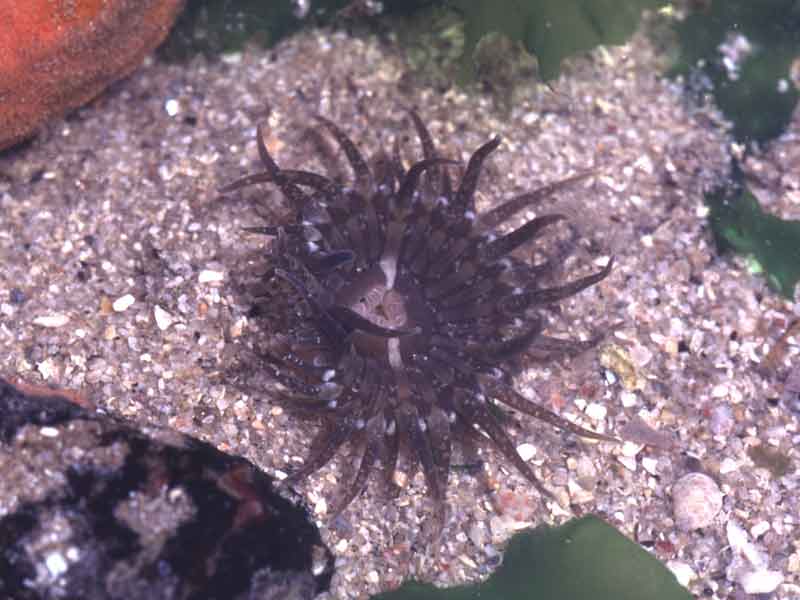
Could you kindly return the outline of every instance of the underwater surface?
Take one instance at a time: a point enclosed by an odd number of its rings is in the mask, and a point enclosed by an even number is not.
[[[578,597],[636,597],[641,585],[622,563],[661,581],[661,597],[800,596],[799,466],[800,266],[800,4],[792,0],[721,0],[285,1],[189,1],[166,41],[140,69],[79,110],[44,127],[36,138],[0,154],[0,377],[73,391],[135,431],[159,426],[190,435],[296,489],[337,563],[326,598],[488,598],[570,593]],[[35,588],[70,572],[89,548],[56,517],[44,519],[13,552],[27,553]],[[222,476],[217,485],[233,498],[232,532],[264,512],[237,476]],[[33,419],[19,441],[46,466],[51,433]],[[17,535],[17,500],[0,490],[0,537]],[[29,469],[7,439],[0,449],[0,478]],[[265,598],[287,582],[264,576],[253,561],[253,588]],[[311,597],[327,577],[311,571],[297,597]],[[154,464],[141,488],[152,492],[166,472]],[[167,537],[143,532],[157,556]],[[179,523],[187,508],[178,501],[166,514]],[[182,598],[166,565],[158,575]]]

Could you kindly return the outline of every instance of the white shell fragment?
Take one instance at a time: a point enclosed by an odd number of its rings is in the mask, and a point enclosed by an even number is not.
[[[743,574],[740,578],[740,582],[747,594],[768,594],[774,591],[783,581],[783,576],[780,572],[765,570],[759,570]]]
[[[156,305],[153,310],[156,324],[159,330],[163,331],[169,328],[173,322],[173,318],[171,314],[164,309],[158,305]]]
[[[727,569],[728,578],[739,582],[747,594],[768,594],[774,591],[783,582],[784,577],[781,572],[768,570],[768,555],[749,540],[747,532],[731,518],[726,525],[726,532],[729,544],[734,553],[734,557]]]
[[[115,312],[123,312],[132,306],[135,302],[134,296],[130,294],[127,294],[120,297],[113,302],[112,307]]]
[[[33,320],[34,324],[42,327],[51,328],[57,328],[66,325],[70,319],[68,315],[61,313],[54,313],[54,314],[37,317]]]
[[[688,587],[693,580],[697,578],[697,576],[691,566],[684,562],[676,560],[667,561],[666,565],[675,576],[679,583],[685,587]]]
[[[202,284],[213,283],[218,283],[224,281],[224,272],[220,271],[208,270],[202,270],[198,275],[198,282]]]
[[[532,459],[536,452],[535,446],[528,443],[524,443],[517,446],[517,451],[521,458],[526,462]]]

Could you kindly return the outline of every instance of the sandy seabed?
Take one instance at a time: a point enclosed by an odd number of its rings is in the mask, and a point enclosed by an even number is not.
[[[262,223],[249,199],[264,195],[280,214],[281,196],[267,186],[219,199],[218,187],[259,168],[254,127],[264,123],[268,147],[282,167],[322,169],[302,135],[316,113],[336,121],[368,154],[398,142],[405,157],[419,157],[419,147],[405,110],[413,106],[429,126],[441,155],[463,160],[495,133],[504,138],[482,176],[477,206],[483,211],[518,193],[594,168],[598,174],[559,195],[552,204],[569,214],[587,242],[565,266],[573,277],[594,270],[613,255],[617,266],[604,282],[565,302],[551,318],[548,332],[586,339],[601,329],[612,331],[597,349],[576,360],[525,369],[517,378],[517,389],[586,427],[652,443],[590,443],[524,418],[509,433],[559,502],[542,501],[526,480],[490,449],[482,452],[486,477],[453,471],[448,494],[450,514],[438,557],[421,545],[430,508],[421,474],[408,470],[400,497],[389,503],[376,484],[335,520],[328,515],[341,484],[341,457],[300,486],[338,560],[330,598],[363,598],[415,576],[442,585],[480,580],[497,567],[505,540],[517,529],[595,512],[669,564],[697,597],[734,598],[745,595],[740,580],[756,570],[730,543],[730,527],[738,527],[783,581],[772,598],[800,596],[799,418],[781,398],[785,377],[800,353],[797,334],[784,338],[785,353],[765,372],[764,360],[800,313],[800,305],[777,296],[737,258],[719,257],[713,247],[702,194],[727,176],[733,144],[716,112],[691,106],[676,83],[659,77],[658,58],[645,36],[572,62],[550,89],[531,85],[505,114],[485,96],[408,86],[402,52],[388,44],[310,29],[269,50],[251,48],[213,62],[199,57],[185,66],[152,62],[89,106],[49,128],[29,146],[0,156],[0,370],[6,376],[83,391],[100,408],[140,423],[168,425],[250,459],[270,473],[286,472],[303,461],[313,426],[298,422],[264,397],[233,384],[229,373],[259,332],[235,287],[235,273],[262,249],[266,240],[241,229]],[[768,209],[789,219],[800,215],[800,116],[781,140],[746,164]],[[690,532],[677,527],[672,484],[693,470],[712,477],[723,506],[710,525]],[[780,477],[752,459],[755,446],[789,459],[789,470]]]

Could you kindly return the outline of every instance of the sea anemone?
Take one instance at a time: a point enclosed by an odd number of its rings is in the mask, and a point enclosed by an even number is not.
[[[294,482],[320,469],[345,445],[350,444],[357,463],[335,511],[343,510],[365,487],[373,469],[381,467],[390,488],[399,455],[420,464],[441,525],[454,443],[491,442],[542,494],[549,494],[519,454],[506,431],[507,416],[501,405],[585,437],[611,439],[582,428],[524,397],[513,388],[512,376],[524,355],[542,361],[584,351],[598,341],[567,340],[546,335],[544,309],[604,279],[611,272],[612,260],[600,271],[559,286],[544,287],[561,256],[533,264],[514,251],[537,238],[544,229],[566,218],[561,214],[540,215],[503,234],[496,229],[515,215],[590,174],[582,174],[515,197],[480,215],[475,212],[475,192],[484,161],[502,143],[497,136],[475,150],[455,187],[448,173],[457,162],[437,156],[432,138],[417,113],[409,113],[422,146],[423,158],[406,169],[398,154],[381,153],[369,163],[340,128],[325,118],[316,117],[347,157],[354,176],[351,185],[312,172],[280,168],[268,152],[260,126],[256,140],[265,171],[242,178],[220,190],[224,193],[257,183],[275,183],[287,200],[294,217],[285,223],[247,229],[271,237],[265,282],[273,285],[259,301],[260,314],[271,321],[262,366],[276,383],[272,396],[320,424],[304,464],[289,477]],[[288,310],[278,311],[281,294]]]

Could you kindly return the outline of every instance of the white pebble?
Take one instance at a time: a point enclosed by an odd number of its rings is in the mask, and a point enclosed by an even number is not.
[[[601,421],[605,419],[607,415],[607,409],[604,405],[597,403],[591,403],[586,407],[585,414],[590,418],[599,421]]]
[[[314,510],[315,514],[320,515],[325,515],[328,511],[328,507],[327,502],[325,498],[321,498],[315,503]]]
[[[635,442],[629,441],[624,441],[621,450],[621,454],[626,457],[635,457],[644,447],[643,445]]]
[[[774,591],[784,580],[782,573],[776,571],[762,570],[742,574],[739,579],[742,586],[747,594],[768,594]]]
[[[728,386],[724,384],[718,384],[712,388],[711,392],[711,396],[715,398],[722,398],[727,397],[729,393]]]
[[[723,495],[717,483],[710,477],[701,473],[689,473],[677,481],[672,487],[673,509],[678,527],[684,531],[690,531],[706,527],[712,524],[722,507]]]
[[[202,284],[205,283],[217,283],[223,281],[224,277],[224,272],[211,270],[204,270],[199,273],[198,278],[198,282]]]
[[[34,319],[33,322],[36,325],[49,328],[57,328],[67,324],[70,320],[68,315],[59,313],[49,315],[41,316]]]
[[[641,462],[643,467],[645,471],[651,475],[656,476],[658,473],[657,469],[658,461],[657,459],[650,457],[643,457]]]
[[[594,501],[594,495],[592,491],[584,489],[579,483],[571,479],[567,483],[567,488],[571,503],[576,504],[582,504]]]
[[[726,525],[726,534],[730,547],[735,553],[743,555],[756,570],[765,570],[768,564],[767,558],[766,554],[758,549],[754,544],[749,541],[747,534],[743,528],[731,518]]]
[[[173,322],[173,318],[171,314],[164,309],[157,305],[154,308],[154,317],[158,328],[163,331],[169,328]]]
[[[750,532],[751,536],[756,539],[768,531],[771,527],[770,523],[766,521],[762,521],[751,527]]]
[[[58,577],[65,573],[68,569],[68,565],[63,556],[59,553],[54,552],[46,556],[45,560],[45,564],[48,570],[53,577]]]
[[[696,574],[688,564],[681,561],[674,560],[672,561],[668,561],[666,565],[675,576],[679,583],[684,587],[688,587],[692,580],[696,579]]]
[[[60,365],[54,358],[48,358],[37,364],[37,370],[45,380],[57,380],[60,376]]]
[[[751,545],[747,539],[747,535],[743,528],[731,519],[726,524],[726,534],[729,544],[733,550],[739,553],[748,554],[748,547]]]
[[[122,296],[115,300],[112,304],[112,309],[116,312],[123,312],[132,306],[135,302],[134,296],[130,294],[125,294],[127,295]]]
[[[523,443],[517,447],[517,451],[521,458],[526,462],[532,459],[536,452],[535,446],[531,444],[527,443]]]
[[[620,399],[623,407],[630,408],[634,407],[638,402],[637,395],[633,392],[629,392],[625,391],[620,394]]]
[[[175,98],[171,98],[166,101],[165,106],[165,110],[170,117],[177,115],[180,110],[180,104]]]
[[[40,428],[39,432],[42,436],[50,438],[58,437],[59,433],[58,429],[53,427],[45,426]]]

